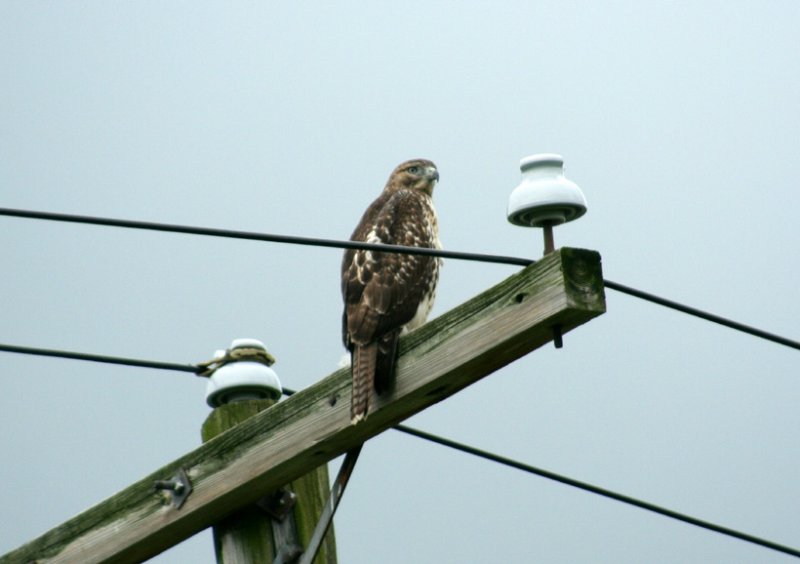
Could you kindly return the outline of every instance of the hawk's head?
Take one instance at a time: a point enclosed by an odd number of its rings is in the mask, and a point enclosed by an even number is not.
[[[431,196],[435,184],[439,179],[439,173],[434,163],[425,159],[414,159],[405,162],[396,167],[390,176],[385,189],[394,190],[403,188],[417,190],[425,193]]]

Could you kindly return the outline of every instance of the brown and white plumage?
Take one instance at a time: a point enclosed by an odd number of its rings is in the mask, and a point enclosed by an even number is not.
[[[352,383],[351,417],[354,423],[367,416],[373,387],[380,394],[392,383],[397,351],[397,343],[401,333],[416,328],[425,322],[432,306],[437,282],[440,260],[436,257],[349,249],[343,254],[341,287],[344,300],[343,335],[344,344],[351,351]],[[436,213],[432,201],[432,191],[439,177],[437,169],[430,160],[416,159],[401,164],[392,172],[382,193],[367,209],[351,237],[353,241],[433,248],[440,248]]]

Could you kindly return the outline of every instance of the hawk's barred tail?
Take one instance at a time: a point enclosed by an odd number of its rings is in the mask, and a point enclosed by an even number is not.
[[[370,397],[372,393],[378,350],[378,344],[374,342],[364,346],[356,345],[353,350],[352,369],[351,421],[355,423],[366,418],[368,413]]]

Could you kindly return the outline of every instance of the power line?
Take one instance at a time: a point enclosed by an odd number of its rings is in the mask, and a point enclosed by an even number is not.
[[[188,372],[197,373],[203,370],[200,366],[136,359],[102,355],[32,347],[28,347],[4,344],[0,344],[0,351],[30,355],[52,357],[121,365]]]
[[[549,479],[624,503],[647,510],[703,528],[791,555],[800,557],[800,550],[795,549],[670,510],[621,494],[545,470],[517,461],[403,425],[396,425],[392,429],[447,447]],[[206,370],[200,366],[75,352],[0,344],[0,351],[124,365],[196,373]],[[283,393],[287,396],[294,395],[295,390],[283,387]]]
[[[532,474],[552,480],[646,510],[696,526],[800,558],[800,550],[786,546],[761,538],[674,511],[622,494],[570,478],[520,462],[422,431],[402,425],[395,425],[394,429],[416,437],[469,454]]]
[[[527,266],[535,262],[531,259],[485,254],[442,250],[429,248],[379,244],[263,233],[162,223],[140,221],[15,209],[0,208],[0,216],[5,216],[125,228],[249,240],[322,247],[379,251],[440,257],[445,258],[521,266]]]
[[[732,320],[674,301],[605,279],[604,284],[607,288],[659,305],[714,323],[754,336],[792,348],[800,350],[800,342]]]
[[[423,255],[474,261],[524,266],[532,264],[533,260],[523,258],[387,245],[380,245],[357,242],[281,235],[117,219],[0,208],[0,214],[15,217],[179,233],[324,247],[360,249]],[[800,557],[800,551],[751,535],[660,507],[640,500],[547,471],[523,463],[399,424],[395,429],[410,435],[593,493],[748,542],[795,556]],[[800,350],[798,342],[652,294],[605,279],[605,286],[610,289],[761,338]],[[122,365],[198,373],[204,369],[199,366],[30,347],[0,344],[0,351]],[[293,391],[285,388],[286,395],[292,395]]]
[[[312,246],[403,253],[518,266],[527,266],[536,262],[531,259],[498,255],[451,251],[436,249],[364,243],[360,242],[314,238],[190,226],[89,216],[4,208],[0,208],[0,216],[4,216],[147,230],[189,234]],[[605,287],[625,294],[763,339],[795,349],[800,351],[800,342],[769,332],[671,300],[618,283],[605,279],[604,283]]]
[[[513,468],[611,499],[712,531],[794,556],[800,557],[800,550],[789,547],[764,539],[671,510],[619,493],[549,471],[439,436],[404,425],[399,424],[392,427],[393,429],[412,436]],[[294,394],[294,390],[284,388],[283,393],[289,397]]]
[[[439,436],[404,425],[398,424],[391,428],[409,435],[475,456],[573,487],[623,503],[630,505],[699,527],[728,536],[800,558],[800,550],[782,545],[768,540],[681,513],[641,500],[546,470]],[[283,393],[289,397],[297,392],[284,387]]]

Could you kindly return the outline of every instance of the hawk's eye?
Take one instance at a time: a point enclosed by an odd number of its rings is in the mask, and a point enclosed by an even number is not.
[[[417,166],[413,166],[408,169],[408,171],[412,174],[419,174],[421,169]]]

